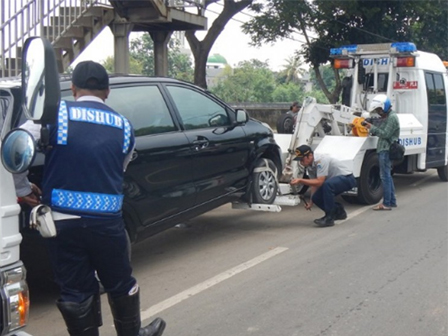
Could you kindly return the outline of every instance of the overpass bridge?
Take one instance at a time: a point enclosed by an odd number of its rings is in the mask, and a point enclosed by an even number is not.
[[[55,49],[59,72],[63,73],[70,65],[101,32],[106,27],[110,28],[114,36],[114,52],[115,72],[125,74],[129,73],[129,33],[134,32],[149,32],[154,42],[155,74],[159,76],[166,76],[168,72],[167,56],[168,52],[167,45],[171,36],[174,31],[200,30],[207,30],[207,19],[204,15],[205,7],[205,0],[0,0],[0,77],[8,77],[17,76],[21,71],[21,52],[25,39],[31,36],[40,36],[48,38]]]

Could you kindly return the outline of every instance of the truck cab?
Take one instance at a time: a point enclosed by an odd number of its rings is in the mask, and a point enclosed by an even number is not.
[[[415,44],[404,42],[403,43],[360,45],[347,46],[331,49],[331,55],[334,59],[333,66],[338,69],[347,69],[352,79],[352,88],[350,95],[349,108],[366,110],[374,96],[379,93],[384,93],[389,97],[392,103],[392,107],[399,117],[401,130],[400,137],[400,143],[406,147],[407,160],[400,168],[400,172],[408,172],[433,168],[439,169],[439,174],[446,175],[447,154],[446,149],[448,145],[447,130],[448,73],[444,63],[437,55],[428,52],[418,51]],[[418,122],[413,121],[414,117]]]
[[[0,81],[0,101],[1,153],[2,165],[0,165],[0,207],[1,211],[0,222],[0,295],[1,299],[0,310],[0,336],[31,336],[23,330],[28,320],[29,310],[29,293],[26,278],[26,270],[20,258],[20,244],[22,240],[19,224],[20,207],[17,201],[13,177],[13,173],[21,173],[27,170],[34,160],[36,148],[33,138],[29,132],[16,128],[24,121],[16,120],[21,113],[17,113],[23,109],[27,118],[37,123],[43,123],[55,117],[59,100],[59,81],[53,49],[48,41],[38,38],[30,38],[24,44],[22,69],[26,69],[23,73],[21,79],[15,78]]]
[[[295,148],[303,144],[311,146],[315,152],[333,156],[344,163],[357,179],[357,186],[342,197],[351,202],[356,201],[363,204],[373,204],[379,202],[382,196],[382,188],[376,151],[377,137],[368,135],[368,131],[358,122],[370,117],[373,123],[380,122],[379,116],[371,115],[368,111],[370,103],[377,94],[386,94],[392,102],[392,108],[397,114],[400,125],[399,141],[406,149],[404,159],[393,163],[395,173],[406,173],[436,169],[441,180],[448,181],[448,125],[447,121],[448,93],[448,74],[446,65],[437,55],[418,50],[413,43],[401,42],[397,43],[350,45],[331,49],[330,54],[334,68],[344,71],[342,98],[339,104],[317,104],[315,99],[311,97],[306,98],[298,115],[293,135],[287,134],[276,134],[275,139],[282,149],[284,168],[279,187],[280,193],[274,203],[280,205],[295,205],[300,203],[296,188],[291,187],[288,182],[293,177],[303,176],[305,170],[293,160]]]

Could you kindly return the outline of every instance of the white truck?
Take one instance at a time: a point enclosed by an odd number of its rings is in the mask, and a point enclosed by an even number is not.
[[[19,110],[24,109],[28,118],[38,123],[44,124],[56,116],[60,95],[58,75],[53,48],[48,41],[38,38],[29,38],[24,45],[22,69],[26,69],[22,75],[22,82],[15,80],[0,80],[0,99],[1,153],[2,165],[0,165],[0,294],[1,301],[0,308],[0,336],[31,336],[23,330],[27,322],[30,304],[28,286],[26,280],[26,271],[19,254],[22,237],[19,231],[19,219],[20,207],[17,201],[12,173],[21,173],[28,169],[34,158],[36,151],[35,143],[32,137],[26,130],[14,129],[20,122],[17,118]],[[45,127],[43,134],[45,139]]]
[[[309,145],[318,153],[325,153],[344,162],[357,179],[357,187],[342,196],[348,202],[356,201],[363,204],[373,204],[379,202],[382,197],[382,192],[376,148],[378,137],[369,136],[367,130],[359,123],[367,117],[375,117],[366,112],[374,96],[382,93],[387,95],[392,103],[392,109],[397,112],[400,124],[400,135],[399,142],[406,147],[404,160],[394,163],[393,173],[408,173],[430,169],[437,169],[441,181],[448,181],[448,139],[447,135],[448,75],[446,65],[437,55],[417,50],[413,43],[397,43],[360,45],[353,45],[330,49],[334,67],[338,69],[346,69],[347,76],[343,80],[342,104],[329,105],[317,104],[315,98],[306,98],[297,116],[293,134],[275,134],[275,140],[282,149],[284,169],[278,183],[278,194],[273,205],[249,205],[250,209],[273,211],[281,211],[280,205],[294,206],[300,203],[299,191],[301,187],[291,187],[288,183],[292,177],[303,176],[303,170],[293,158],[295,148],[303,144]]]

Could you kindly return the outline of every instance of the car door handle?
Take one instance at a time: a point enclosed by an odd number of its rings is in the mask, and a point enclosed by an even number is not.
[[[208,147],[209,143],[208,139],[198,139],[193,141],[193,148],[197,151],[204,149]]]

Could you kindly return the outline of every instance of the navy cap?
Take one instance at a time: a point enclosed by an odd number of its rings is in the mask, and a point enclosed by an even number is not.
[[[109,77],[105,69],[101,64],[91,61],[84,61],[77,64],[72,74],[72,83],[77,87],[81,89],[96,90],[104,90],[109,88]]]
[[[298,147],[297,147],[295,151],[296,156],[294,159],[295,161],[299,161],[304,157],[310,154],[311,153],[313,153],[312,148],[307,145],[302,145]]]

